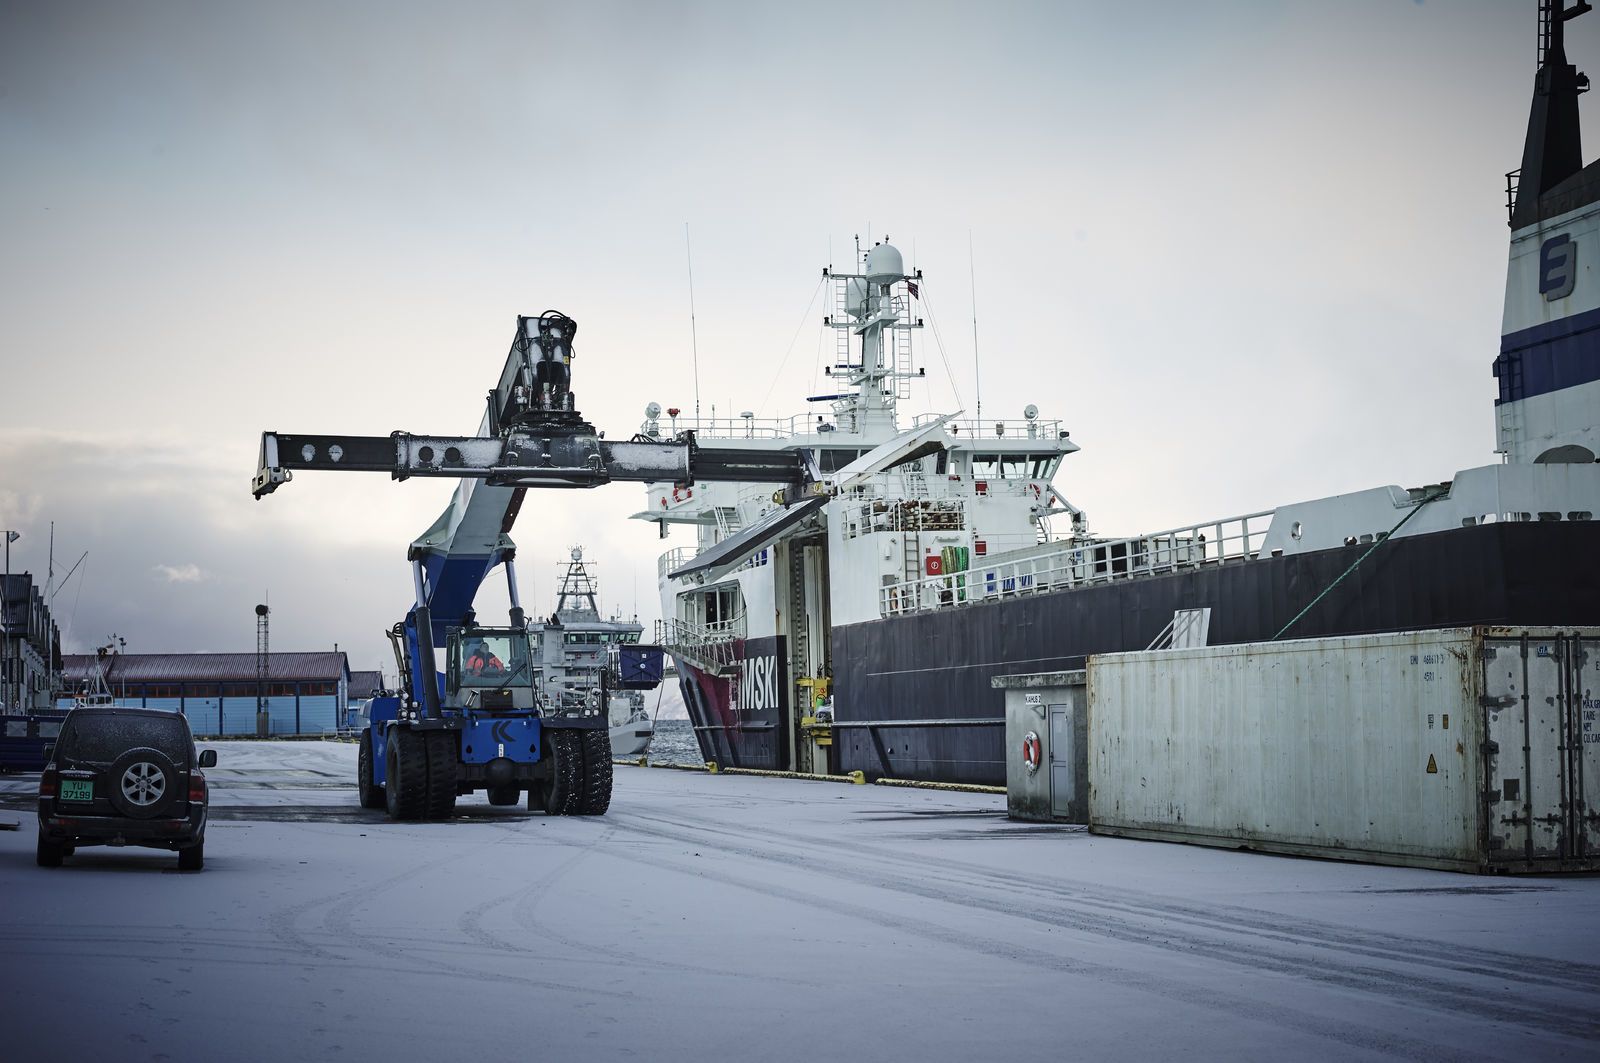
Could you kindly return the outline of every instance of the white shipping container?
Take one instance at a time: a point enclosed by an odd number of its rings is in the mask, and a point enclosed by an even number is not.
[[[1600,867],[1600,630],[1472,628],[1104,655],[1088,660],[1091,829],[1095,832],[1358,860],[1476,871],[1568,870]]]

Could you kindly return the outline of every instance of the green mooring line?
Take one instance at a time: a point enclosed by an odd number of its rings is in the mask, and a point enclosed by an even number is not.
[[[1338,577],[1331,583],[1275,634],[1270,641],[1277,641],[1296,624],[1382,545],[1386,542],[1407,522],[1431,502],[1443,496],[1443,491],[1427,495],[1421,500],[1387,533],[1379,538]]]

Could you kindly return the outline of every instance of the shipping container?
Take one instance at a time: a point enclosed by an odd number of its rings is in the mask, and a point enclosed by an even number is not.
[[[1600,857],[1600,630],[1468,628],[1103,655],[1088,660],[1091,830],[1104,833],[1344,859],[1483,872],[1597,869]]]

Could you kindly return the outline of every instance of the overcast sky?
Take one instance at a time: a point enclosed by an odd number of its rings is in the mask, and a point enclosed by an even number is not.
[[[248,494],[261,432],[472,431],[520,314],[560,308],[580,322],[573,382],[583,413],[614,437],[636,429],[646,402],[694,406],[684,225],[692,232],[701,401],[707,413],[799,414],[818,377],[821,305],[805,313],[823,265],[849,266],[852,236],[892,237],[919,268],[953,381],[934,342],[923,344],[929,381],[912,410],[974,408],[974,290],[985,417],[1015,416],[1028,401],[1063,421],[1080,447],[1056,481],[1103,535],[1133,534],[1371,486],[1433,482],[1493,460],[1492,396],[1506,253],[1504,173],[1518,165],[1533,74],[1536,0],[1467,2],[1144,3],[302,4],[0,2],[0,525],[22,531],[11,565],[43,573],[50,520],[59,564],[90,556],[55,601],[70,651],[123,634],[131,651],[251,650],[254,604],[270,593],[275,649],[348,648],[358,669],[389,660],[381,634],[410,603],[405,547],[446,505],[448,483],[309,473],[261,503]],[[656,617],[655,556],[668,546],[640,521],[641,488],[531,495],[517,529],[525,600],[549,603],[557,559],[578,542],[597,560],[605,605]],[[1600,15],[1572,24],[1569,55],[1600,70]]]

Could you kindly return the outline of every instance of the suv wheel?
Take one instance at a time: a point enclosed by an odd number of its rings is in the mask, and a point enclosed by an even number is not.
[[[61,843],[47,840],[41,832],[38,839],[36,855],[37,866],[51,868],[60,867],[63,860],[65,846]]]
[[[127,751],[114,761],[108,774],[110,785],[110,801],[116,809],[132,819],[151,819],[162,815],[177,801],[179,788],[176,769],[167,754],[151,747],[139,747]]]

